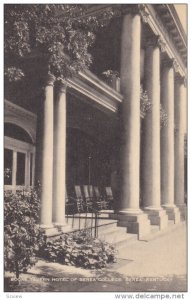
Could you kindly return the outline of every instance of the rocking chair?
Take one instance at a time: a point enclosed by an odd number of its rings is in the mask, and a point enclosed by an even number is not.
[[[113,209],[113,204],[114,200],[112,191],[111,187],[105,187],[106,196],[108,204],[108,208],[111,209]]]
[[[98,210],[106,210],[108,208],[108,204],[106,200],[105,201],[104,196],[101,195],[98,187],[96,187],[98,186],[94,187],[95,199],[96,197],[96,203]]]
[[[93,188],[92,186],[84,185],[83,187],[85,199],[86,207],[86,211],[88,212],[92,212],[93,210]]]
[[[78,213],[83,213],[85,209],[84,208],[83,198],[81,190],[81,187],[77,185],[75,187],[76,199],[75,197],[76,205]]]

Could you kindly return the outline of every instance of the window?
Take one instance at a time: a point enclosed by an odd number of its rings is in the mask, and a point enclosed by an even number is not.
[[[12,183],[12,174],[13,158],[13,151],[8,149],[5,149],[4,152],[4,184],[7,185],[11,185]]]
[[[24,186],[25,184],[25,167],[26,155],[25,153],[17,152],[17,160],[16,177],[16,185],[20,185]]]
[[[12,137],[15,130],[10,136],[4,136],[4,143],[5,147],[4,152],[4,179],[5,189],[12,190],[17,190],[33,186],[34,182],[35,147],[32,143],[26,142],[26,138],[21,140]]]

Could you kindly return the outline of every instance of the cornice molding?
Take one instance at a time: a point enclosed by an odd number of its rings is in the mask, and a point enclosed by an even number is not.
[[[157,15],[153,7],[155,5],[147,4],[146,5],[146,10],[149,14],[148,20],[147,24],[148,23],[151,29],[156,36],[160,36],[161,39],[163,44],[165,45],[164,50],[167,54],[169,58],[170,59],[174,59],[175,57],[179,65],[179,71],[182,76],[184,76],[186,71],[185,70],[186,67],[185,66],[182,58],[179,50],[179,54],[178,51],[175,47],[174,43],[170,40],[169,35],[161,20]]]
[[[143,23],[148,23],[149,19],[149,13],[146,8],[146,5],[144,4],[139,4],[139,12],[141,16]]]
[[[21,115],[26,117],[27,118],[28,118],[35,121],[37,120],[37,116],[33,112],[29,111],[22,107],[21,107],[14,103],[6,99],[4,101],[4,106],[6,111],[8,108],[8,111],[15,111]]]
[[[97,103],[100,109],[103,108],[107,109],[109,111],[116,113],[118,110],[119,105],[122,101],[123,100],[123,96],[108,86],[100,80],[93,74],[89,71],[87,71],[84,73],[80,72],[78,76],[77,77],[70,79],[72,78],[67,79],[67,85],[70,92],[75,91],[80,94],[85,96],[91,100],[95,101],[95,105]]]
[[[176,24],[176,28],[180,35],[184,43],[185,47],[187,47],[187,38],[181,23],[178,16],[173,4],[168,4],[165,6],[167,6],[171,16],[173,19],[174,24]]]
[[[27,131],[30,136],[31,137],[33,142],[35,143],[36,137],[36,130],[37,116],[33,113],[11,102],[7,100],[4,100],[4,121],[10,123],[14,124],[21,127],[22,128],[26,131]]]
[[[123,98],[122,94],[121,94],[114,89],[109,86],[101,80],[94,74],[91,71],[87,70],[84,72],[79,72],[79,76],[84,79],[88,81],[91,84],[99,89],[105,94],[110,96],[120,102],[121,102]]]
[[[81,94],[82,94],[92,100],[93,100],[97,103],[104,107],[113,112],[117,112],[117,108],[116,105],[112,105],[109,101],[105,100],[103,96],[96,95],[96,93],[91,91],[86,87],[83,87],[81,83],[78,80],[78,82],[74,79],[68,79],[68,87],[73,89]]]

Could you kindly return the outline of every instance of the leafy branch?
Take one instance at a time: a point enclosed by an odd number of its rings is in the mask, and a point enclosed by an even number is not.
[[[98,29],[107,25],[115,14],[112,7],[100,12],[99,14],[89,14],[87,5],[77,4],[71,5],[65,4],[49,4],[45,5],[41,4],[23,4],[19,5],[13,4],[5,5],[5,45],[4,45],[6,61],[9,65],[5,67],[6,77],[11,81],[21,79],[25,70],[19,70],[16,62],[33,54],[42,55],[49,71],[57,77],[65,78],[71,76],[75,73],[89,67],[92,61],[92,57],[89,53],[89,48],[93,45],[95,38],[95,34]]]

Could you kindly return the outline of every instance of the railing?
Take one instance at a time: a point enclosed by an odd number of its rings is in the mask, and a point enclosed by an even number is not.
[[[98,209],[92,207],[91,210],[89,206],[83,205],[84,210],[79,209],[79,207],[75,198],[72,198],[73,202],[70,202],[66,203],[66,219],[68,224],[69,219],[72,219],[71,226],[74,230],[78,231],[79,230],[84,230],[90,233],[92,237],[97,237],[98,235],[98,229],[99,215],[100,213]],[[77,225],[75,221],[75,220],[78,220]]]

